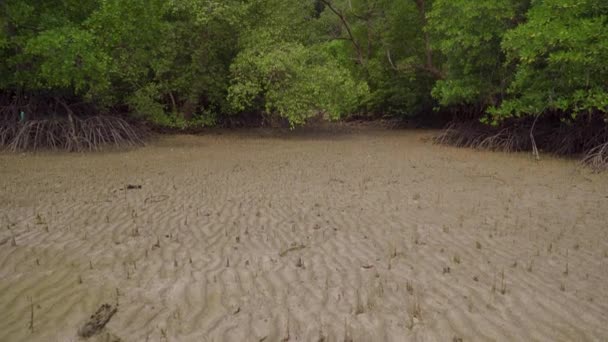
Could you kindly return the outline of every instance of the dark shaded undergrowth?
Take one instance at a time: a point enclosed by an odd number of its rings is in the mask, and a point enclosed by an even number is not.
[[[100,115],[96,109],[84,105],[72,104],[68,105],[64,100],[57,98],[40,101],[23,98],[17,98],[0,106],[0,148],[14,152],[28,150],[32,151],[41,150],[88,151],[98,150],[109,147],[118,148],[126,148],[144,145],[144,138],[148,135],[147,129],[131,120],[114,115]]]
[[[608,169],[608,126],[600,114],[580,116],[573,120],[564,120],[557,115],[553,116],[529,117],[508,120],[497,126],[493,126],[482,124],[478,120],[456,121],[452,122],[446,126],[442,133],[434,138],[434,143],[463,147],[508,152],[531,151],[538,157],[540,153],[547,153],[558,156],[572,157],[581,157],[581,163],[599,171]]]
[[[202,130],[171,130],[147,125],[127,115],[100,115],[100,110],[84,103],[58,97],[32,97],[6,96],[0,99],[0,149],[16,152],[30,150],[96,151],[106,148],[129,148],[144,145],[146,139],[152,132],[163,133],[198,133]],[[484,125],[470,115],[449,123],[439,135],[434,138],[435,143],[464,147],[509,152],[531,151],[538,157],[542,152],[554,155],[580,157],[582,163],[598,171],[608,169],[608,127],[602,114],[581,115],[574,119],[565,119],[563,114],[546,114],[537,118],[529,116],[505,121],[499,126]],[[250,114],[226,117],[217,122],[218,127],[225,128],[282,127],[288,129],[288,121],[267,116]],[[445,117],[437,114],[411,118],[405,121],[391,121],[385,128],[404,128],[419,127],[414,122],[420,123],[422,127],[429,126],[427,121],[434,117],[435,124]],[[319,115],[309,120],[307,127],[323,126],[326,118]],[[351,121],[358,117],[350,117]],[[399,125],[404,122],[408,125]]]

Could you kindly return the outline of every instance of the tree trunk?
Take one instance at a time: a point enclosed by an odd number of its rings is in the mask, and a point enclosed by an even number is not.
[[[425,46],[425,55],[426,59],[424,65],[417,68],[429,72],[434,78],[439,79],[444,79],[445,77],[441,70],[433,65],[433,54],[431,46],[431,42],[429,34],[423,29],[427,26],[426,13],[426,4],[425,0],[415,0],[416,5],[418,9],[420,19],[423,30],[423,35]]]
[[[183,105],[181,110],[183,117],[186,121],[190,121],[192,118],[196,110],[196,103],[189,99],[187,99]]]

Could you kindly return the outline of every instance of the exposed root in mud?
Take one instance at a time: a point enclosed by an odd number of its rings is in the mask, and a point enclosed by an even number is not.
[[[598,146],[588,151],[585,155],[581,163],[588,166],[597,171],[604,171],[608,169],[608,142]]]
[[[75,151],[85,151],[98,150],[107,146],[122,148],[144,145],[145,133],[121,118],[109,116],[94,116],[83,119],[73,116],[67,119],[61,118],[31,120],[20,122],[5,119],[0,122],[0,146],[12,151],[33,150],[45,149]]]
[[[517,126],[498,128],[486,126],[476,122],[468,122],[464,123],[452,123],[448,125],[440,135],[434,138],[435,143],[457,146],[458,147],[477,148],[497,151],[514,152],[526,150],[530,150],[532,145],[528,135],[529,130],[527,130],[523,127]]]
[[[84,151],[99,150],[106,146],[122,148],[143,145],[146,134],[146,130],[127,121],[119,116],[105,115],[99,115],[100,109],[89,103],[77,101],[78,99],[40,94],[36,96],[27,96],[23,94],[0,93],[0,148],[14,151],[49,149],[53,150]]]
[[[434,143],[463,147],[509,152],[533,151],[538,158],[538,152],[562,156],[584,156],[582,163],[591,167],[596,170],[603,170],[608,169],[608,128],[601,115],[593,115],[569,121],[561,120],[557,117],[544,118],[538,121],[534,118],[525,118],[508,121],[497,127],[485,125],[477,121],[459,122],[450,123],[439,135],[434,138]]]

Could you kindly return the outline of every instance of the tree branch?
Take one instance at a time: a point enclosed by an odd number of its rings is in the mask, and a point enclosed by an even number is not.
[[[346,18],[341,11],[337,10],[329,0],[321,0],[322,4],[323,3],[339,18],[347,32],[350,40],[353,44],[356,50],[358,57],[359,64],[363,65],[363,56],[360,45],[355,38],[352,32],[349,24]]]
[[[387,47],[386,52],[387,58],[389,63],[392,68],[392,69],[397,71],[398,69],[393,62],[390,51]]]

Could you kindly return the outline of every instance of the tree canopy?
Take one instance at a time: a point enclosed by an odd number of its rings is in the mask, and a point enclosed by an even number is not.
[[[68,104],[85,102],[98,112],[117,110],[158,125],[174,127],[208,126],[235,115],[260,114],[284,118],[293,126],[303,124],[309,118],[320,114],[335,120],[357,112],[392,116],[431,115],[438,109],[474,107],[484,122],[497,124],[507,119],[557,113],[568,119],[586,113],[605,116],[608,111],[608,5],[604,0],[178,0],[4,0],[0,6],[0,90],[5,103],[16,98],[41,99],[61,99]],[[51,115],[49,111],[38,110],[30,116]]]

